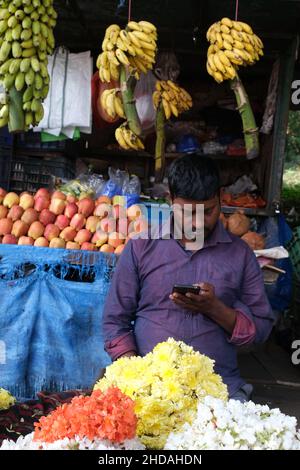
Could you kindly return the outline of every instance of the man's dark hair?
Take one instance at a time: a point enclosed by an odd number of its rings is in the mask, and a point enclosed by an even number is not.
[[[180,197],[181,198],[200,201],[205,201],[213,198],[217,195],[219,195],[220,187],[220,178],[218,170],[214,162],[209,158],[194,154],[190,154],[176,159],[171,165],[168,174],[169,189],[172,198]]]

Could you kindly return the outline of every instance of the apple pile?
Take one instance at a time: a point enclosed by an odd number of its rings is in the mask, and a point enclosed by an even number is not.
[[[125,209],[125,199],[119,195],[112,199],[102,195],[95,201],[89,197],[77,198],[71,195],[67,196],[60,191],[56,191],[51,194],[47,189],[41,188],[33,195],[25,191],[19,195],[13,192],[7,192],[0,187],[0,243],[5,244],[32,245],[38,247],[44,247],[94,251],[109,253],[121,254],[128,241],[147,229],[148,221],[143,215],[142,208],[137,204]]]

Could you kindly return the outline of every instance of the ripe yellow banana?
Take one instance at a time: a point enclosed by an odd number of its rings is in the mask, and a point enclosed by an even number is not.
[[[229,27],[227,28],[232,28],[233,26],[233,21],[226,17],[222,18],[220,22],[222,24],[220,25],[225,25]]]
[[[127,150],[131,148],[129,146],[125,140],[123,133],[123,131],[121,127],[120,127],[116,129],[115,133],[115,137],[117,141],[121,148]]]
[[[116,56],[119,61],[120,62],[124,65],[130,65],[129,61],[126,55],[123,51],[118,48],[117,50],[116,48]]]
[[[144,32],[149,33],[156,33],[157,30],[155,26],[151,23],[147,21],[141,21],[140,20],[139,25],[143,30]]]
[[[207,57],[207,61],[212,71],[217,71],[217,66],[215,64],[214,59],[214,55],[216,54],[211,54]]]
[[[219,83],[223,82],[224,78],[222,74],[222,72],[221,74],[218,70],[217,72],[214,72],[213,76],[215,80]]]
[[[247,23],[241,22],[240,21],[238,22],[241,27],[243,31],[249,34],[253,34],[253,30],[252,29]]]
[[[158,109],[161,99],[161,95],[160,91],[156,91],[158,90],[154,91],[153,95],[152,96],[153,102],[155,109]]]
[[[165,115],[166,119],[169,120],[171,116],[171,108],[168,101],[164,99],[162,99],[162,102]]]
[[[128,32],[128,35],[130,40],[132,44],[133,45],[139,48],[141,48],[141,44],[139,39],[132,33],[134,32]]]
[[[123,106],[123,103],[120,97],[115,93],[114,98],[114,108],[115,110],[117,115],[122,118],[126,119],[126,117]]]
[[[230,61],[224,52],[225,51],[220,51],[215,55],[217,55],[219,59],[225,67],[230,67],[231,65]]]

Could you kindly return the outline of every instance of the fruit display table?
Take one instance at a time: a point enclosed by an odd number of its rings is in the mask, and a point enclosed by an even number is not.
[[[42,389],[63,391],[70,389],[89,388],[99,376],[100,369],[106,366],[111,361],[103,348],[103,338],[101,328],[103,306],[117,258],[113,255],[105,255],[99,252],[90,252],[7,245],[0,245],[0,366],[1,386],[11,391],[15,396],[25,398],[33,397]]]

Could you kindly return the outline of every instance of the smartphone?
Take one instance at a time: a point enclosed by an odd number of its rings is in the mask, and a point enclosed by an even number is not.
[[[199,286],[189,285],[175,285],[174,284],[172,293],[178,293],[184,295],[188,293],[191,293],[197,295],[200,293],[201,289]]]

